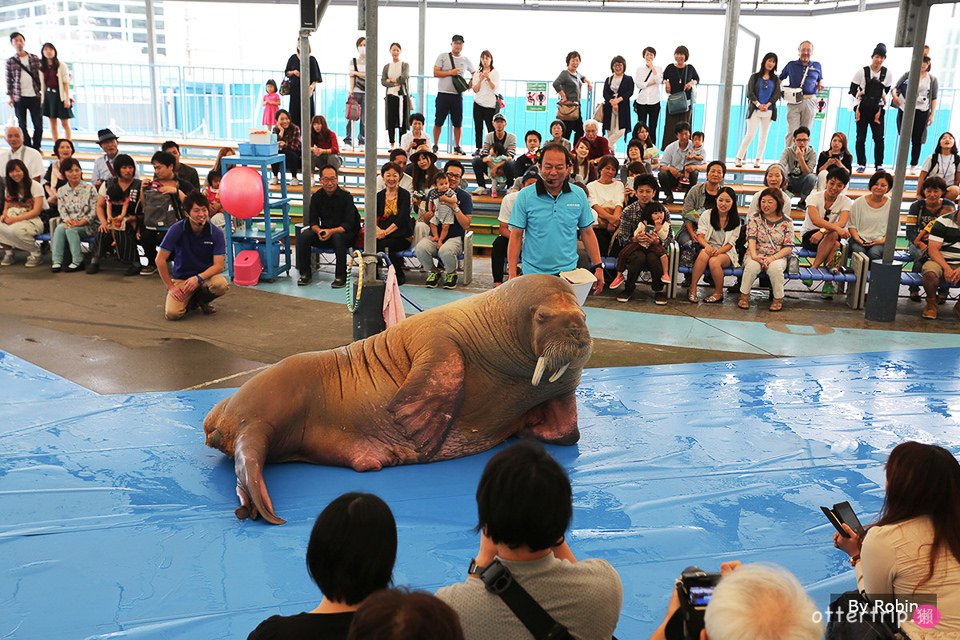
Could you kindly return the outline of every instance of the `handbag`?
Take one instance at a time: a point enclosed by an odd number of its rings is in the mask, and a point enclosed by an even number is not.
[[[808,73],[810,66],[809,63],[804,70],[799,87],[783,87],[782,91],[783,98],[786,104],[799,104],[802,102],[803,98],[802,88]]]
[[[457,75],[451,77],[451,80],[454,87],[458,94],[462,94],[469,88],[469,84],[463,76],[458,73]],[[457,69],[452,53],[448,53],[448,56],[451,62],[452,69]]]
[[[361,118],[361,111],[359,102],[350,94],[347,99],[346,106],[346,119],[349,121],[359,121]]]
[[[686,91],[682,90],[679,92],[670,94],[667,99],[667,113],[671,115],[676,115],[685,113],[691,110],[691,100],[687,98]],[[683,86],[686,85],[689,72],[689,68],[685,68],[685,72]]]
[[[290,77],[286,77],[281,83],[278,90],[279,94],[285,96],[290,94],[292,90],[292,81]]]
[[[556,116],[558,120],[565,121],[574,121],[580,118],[580,103],[577,101],[573,101],[559,100],[557,106],[557,112]]]

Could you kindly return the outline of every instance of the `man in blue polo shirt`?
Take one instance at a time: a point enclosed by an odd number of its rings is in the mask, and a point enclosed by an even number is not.
[[[591,268],[597,279],[593,294],[603,292],[604,276],[599,247],[593,228],[594,216],[584,190],[570,187],[568,179],[572,163],[569,153],[559,143],[548,143],[543,149],[540,160],[540,177],[536,183],[521,190],[514,204],[509,223],[510,233],[508,248],[508,271],[510,279],[517,276],[518,262],[522,247],[524,273],[557,274],[575,269],[578,262],[577,240],[579,235],[592,263]]]
[[[165,315],[168,320],[177,320],[183,317],[188,310],[199,307],[207,316],[217,311],[209,302],[225,294],[230,285],[222,274],[225,258],[225,240],[223,232],[217,227],[209,223],[209,202],[200,191],[193,191],[184,198],[182,206],[188,217],[170,226],[160,245],[156,260],[157,270],[167,290],[165,305]],[[171,273],[167,263],[173,255],[173,269]]]
[[[823,75],[820,63],[811,60],[813,46],[810,41],[802,41],[798,48],[799,58],[787,63],[780,74],[780,80],[789,78],[788,83],[784,85],[783,98],[787,103],[787,130],[785,145],[789,146],[792,141],[792,134],[800,125],[812,130],[815,116],[817,112],[817,92],[823,88]],[[799,92],[786,90],[787,85],[791,88],[800,90]]]

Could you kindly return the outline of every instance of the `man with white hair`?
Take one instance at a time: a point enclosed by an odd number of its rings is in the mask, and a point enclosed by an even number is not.
[[[787,570],[775,565],[758,563],[741,566],[738,561],[721,564],[722,576],[705,610],[704,627],[700,634],[700,640],[820,640],[824,633],[822,618],[812,600],[797,579]],[[669,624],[681,607],[677,590],[675,590],[662,625],[651,636],[650,640],[673,640],[682,624]]]
[[[31,178],[39,182],[43,173],[43,166],[42,157],[39,151],[26,145],[21,129],[15,126],[11,126],[6,129],[5,136],[9,149],[0,150],[0,176],[2,176],[9,161],[15,159],[23,161]]]
[[[590,119],[584,122],[584,136],[576,140],[573,147],[574,149],[581,139],[585,139],[590,144],[590,152],[587,158],[594,165],[598,163],[601,158],[607,155],[612,155],[607,138],[599,135],[601,123],[594,119]]]

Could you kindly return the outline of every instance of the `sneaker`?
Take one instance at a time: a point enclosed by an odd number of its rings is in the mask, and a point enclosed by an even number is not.
[[[832,300],[835,291],[833,283],[828,282],[823,285],[821,293],[822,298],[828,300]]]
[[[86,267],[86,273],[91,275],[99,272],[100,266],[98,262],[89,262]]]
[[[274,176],[270,181],[270,185],[275,185],[273,186],[279,185],[279,178],[276,176]]]
[[[427,277],[425,285],[430,288],[435,288],[439,285],[440,273],[436,271],[431,271]]]
[[[62,265],[59,263],[53,263],[51,266],[51,272],[55,273],[59,273],[62,269]]]
[[[139,274],[141,276],[151,276],[157,273],[157,270],[154,264],[148,264],[147,266],[141,268]]]
[[[472,156],[475,157],[480,157],[482,154],[482,146],[481,148],[477,148],[473,153]]]
[[[685,176],[681,178],[680,177],[679,184],[684,185],[690,185],[690,182],[689,177]]]
[[[75,263],[71,263],[71,264],[67,266],[64,270],[65,272],[72,273],[81,270],[82,266],[81,264]]]
[[[311,283],[312,279],[312,275],[301,275],[297,281],[298,286],[305,286]]]
[[[335,278],[333,282],[331,283],[331,287],[336,289],[343,288],[347,285],[345,279]]]
[[[0,266],[11,266],[14,262],[14,255],[12,250],[6,250],[3,257],[0,261]]]
[[[130,265],[124,273],[124,276],[136,276],[140,275],[141,271],[141,266],[139,263],[135,263]]]
[[[921,315],[922,318],[925,319],[933,320],[937,319],[938,313],[938,309],[936,304],[928,300],[925,308]]]
[[[472,195],[477,196],[483,196],[487,195],[488,192],[486,188],[482,187],[477,187],[472,193]]]
[[[667,284],[671,283],[671,279],[669,275],[668,274],[664,274],[661,278],[661,282]]]
[[[25,263],[25,267],[29,268],[33,268],[39,266],[42,261],[42,257],[39,255],[32,254],[28,256],[28,257]]]
[[[296,178],[294,176],[289,183],[290,186],[298,186],[300,185],[300,181]]]
[[[912,288],[912,286],[909,290],[909,299],[914,302],[921,302],[923,298],[922,297],[918,288]]]
[[[666,293],[662,291],[657,291],[659,292],[655,292],[655,304],[662,306],[667,304],[667,298]]]
[[[859,173],[864,173],[866,170],[866,166],[864,165],[858,165],[856,169],[856,172]]]
[[[616,299],[618,302],[625,303],[629,301],[631,297],[631,293],[625,292],[623,292],[618,295]]]
[[[611,282],[609,286],[610,289],[616,289],[620,287],[626,281],[622,274],[617,274]]]
[[[352,146],[352,138],[350,137],[345,137],[342,141],[342,143],[346,146]]]
[[[876,165],[875,168],[875,172],[879,172],[883,170],[883,169],[882,165]]]
[[[798,201],[798,208],[801,210],[805,211],[807,207],[807,204],[804,198]]]
[[[432,148],[433,153],[436,154],[438,153],[439,148],[437,144],[434,144]]]
[[[466,155],[463,150],[460,146],[455,146],[453,150],[453,154],[456,155],[464,156]]]
[[[455,272],[446,275],[444,282],[443,289],[452,289],[456,288],[458,277]]]

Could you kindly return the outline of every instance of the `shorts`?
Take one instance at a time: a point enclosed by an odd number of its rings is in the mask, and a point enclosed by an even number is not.
[[[943,269],[940,264],[929,258],[923,265],[922,269],[922,273],[928,273],[926,272],[934,273],[938,279],[942,281],[944,273]],[[960,264],[948,262],[947,264],[954,269],[960,267]]]
[[[810,239],[812,235],[820,231],[820,229],[816,228],[807,231],[803,233],[801,243],[802,247],[808,251],[815,252],[818,250],[818,244],[812,243]]]
[[[449,115],[453,128],[462,128],[463,112],[463,100],[461,94],[437,93],[435,105],[436,105],[435,126],[442,127]]]

